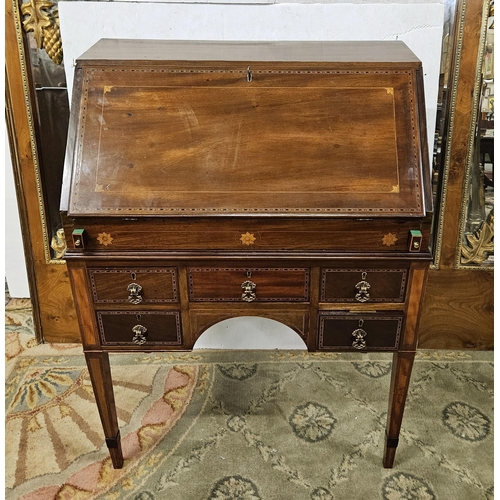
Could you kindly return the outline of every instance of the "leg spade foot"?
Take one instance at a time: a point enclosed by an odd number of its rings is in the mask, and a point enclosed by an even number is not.
[[[415,352],[396,352],[393,358],[388,414],[385,441],[383,464],[384,468],[393,468],[396,451],[398,444],[403,415],[411,374]]]
[[[391,468],[393,467],[396,451],[398,445],[399,439],[393,439],[389,438],[386,433],[385,438],[385,446],[384,451],[383,466],[386,468]]]
[[[116,470],[122,468],[123,464],[123,455],[121,445],[121,441],[120,432],[118,431],[117,435],[113,438],[107,438],[105,439],[113,466]]]
[[[86,360],[100,417],[113,466],[116,470],[123,466],[123,455],[122,451],[115,404],[111,373],[108,354],[104,352],[94,351],[90,351],[85,353]]]

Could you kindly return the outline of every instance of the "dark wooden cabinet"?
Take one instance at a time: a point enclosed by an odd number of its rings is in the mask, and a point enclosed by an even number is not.
[[[422,294],[431,255],[429,249],[431,206],[421,63],[402,42],[287,42],[247,43],[102,40],[77,60],[62,208],[68,251],[66,256],[81,328],[83,346],[114,467],[123,463],[107,352],[129,350],[189,350],[207,327],[233,316],[260,316],[278,320],[298,332],[310,351],[394,351],[394,358],[384,466],[392,468],[415,351]]]

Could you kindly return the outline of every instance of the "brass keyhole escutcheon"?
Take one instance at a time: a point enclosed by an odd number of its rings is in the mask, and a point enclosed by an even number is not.
[[[361,328],[364,324],[364,320],[359,320],[359,328],[353,331],[351,335],[355,338],[354,339],[352,343],[352,347],[356,349],[362,349],[366,348],[366,342],[365,338],[367,334],[367,332]]]
[[[142,286],[134,282],[128,285],[127,290],[129,293],[128,301],[131,303],[136,305],[142,302],[142,295],[141,297],[142,290]]]
[[[366,281],[367,276],[367,272],[362,272],[361,281],[356,284],[355,287],[358,291],[355,295],[355,299],[360,302],[365,302],[370,300],[370,295],[368,291],[371,287],[370,283]]]
[[[135,334],[134,335],[132,339],[132,342],[138,345],[142,345],[146,343],[147,339],[146,340],[147,328],[140,324],[133,327],[131,331]]]
[[[243,289],[243,293],[242,294],[241,299],[246,302],[252,302],[257,299],[256,298],[256,294],[254,291],[256,287],[256,284],[252,281],[250,280],[251,276],[251,272],[249,270],[247,273],[247,277],[248,279],[241,284],[241,288]]]

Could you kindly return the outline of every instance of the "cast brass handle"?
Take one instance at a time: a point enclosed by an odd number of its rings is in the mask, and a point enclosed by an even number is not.
[[[138,304],[142,302],[142,296],[140,295],[142,292],[142,286],[134,282],[128,285],[127,290],[129,293],[128,301],[133,304]]]
[[[146,340],[147,328],[140,324],[133,327],[131,331],[135,334],[134,335],[132,339],[132,342],[138,345],[142,345],[146,343],[147,339]]]
[[[354,338],[352,345],[355,349],[362,349],[366,348],[366,342],[365,338],[367,334],[367,332],[361,328],[363,326],[364,320],[359,320],[359,328],[353,331],[352,335]]]
[[[256,298],[256,294],[254,291],[256,287],[255,283],[249,279],[248,279],[242,283],[241,286],[243,290],[242,294],[241,299],[246,302],[251,302],[255,300]],[[251,273],[249,270],[247,273],[247,278],[251,278]]]
[[[367,273],[363,272],[361,278],[363,279],[355,285],[355,287],[358,291],[355,296],[356,300],[360,302],[365,302],[369,300],[370,299],[370,295],[368,291],[370,289],[371,285],[366,281]]]

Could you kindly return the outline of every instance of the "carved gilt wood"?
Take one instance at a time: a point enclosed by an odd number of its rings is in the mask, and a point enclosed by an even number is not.
[[[37,99],[29,56],[29,42],[26,30],[31,31],[55,62],[62,62],[62,51],[56,6],[50,2],[30,2],[22,5],[15,0],[8,0],[5,5],[6,49],[6,106],[7,126],[17,194],[33,311],[37,341],[66,342],[76,342],[80,340],[75,312],[68,279],[66,263],[60,258],[65,249],[55,242],[58,251],[51,251],[52,238],[57,234],[51,234],[47,222],[47,214],[52,204],[58,205],[59,199],[46,199],[43,169],[53,167],[42,162],[39,122]]]

